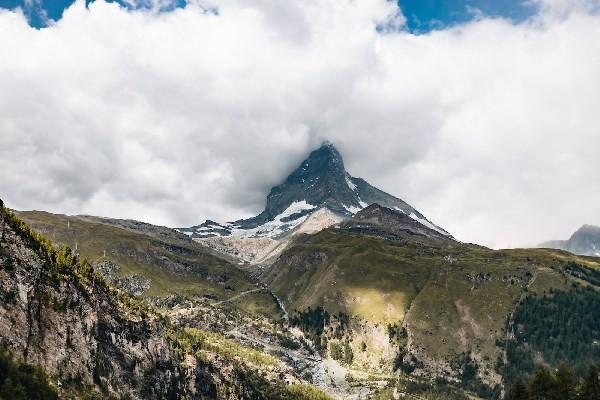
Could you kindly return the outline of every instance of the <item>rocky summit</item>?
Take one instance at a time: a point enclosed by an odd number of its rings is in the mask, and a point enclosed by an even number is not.
[[[443,235],[449,236],[448,232],[435,225],[416,209],[404,201],[385,192],[371,185],[362,178],[352,177],[345,169],[342,156],[332,143],[326,141],[317,149],[311,152],[307,158],[288,176],[284,182],[272,188],[267,196],[265,210],[253,218],[224,223],[208,220],[201,224],[190,228],[182,228],[178,230],[195,238],[203,238],[219,236],[279,238],[294,230],[316,211],[323,208],[343,219],[348,218],[371,204],[375,203],[400,212]]]

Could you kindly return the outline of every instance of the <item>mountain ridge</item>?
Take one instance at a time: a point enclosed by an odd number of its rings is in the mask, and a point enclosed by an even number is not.
[[[445,240],[450,240],[454,237],[442,234],[438,231],[429,227],[401,212],[375,203],[373,203],[358,212],[350,219],[341,223],[340,227],[343,229],[358,229],[363,231],[370,230],[378,230],[384,233],[391,234],[396,234],[407,233]]]

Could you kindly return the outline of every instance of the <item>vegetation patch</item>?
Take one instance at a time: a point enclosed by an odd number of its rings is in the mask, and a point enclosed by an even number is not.
[[[246,347],[227,339],[223,335],[213,332],[209,332],[194,328],[183,328],[183,329],[170,332],[170,337],[175,346],[181,350],[185,354],[191,354],[200,359],[206,359],[206,355],[210,353],[215,353],[229,360],[240,359],[261,367],[274,366],[278,364],[277,359],[265,353]]]
[[[589,366],[582,379],[578,378],[572,368],[565,363],[560,363],[556,369],[552,370],[544,366],[538,367],[534,374],[529,377],[524,377],[520,376],[516,378],[506,394],[505,400],[595,400],[600,399],[600,366],[593,364]]]
[[[327,342],[322,340],[325,327],[330,323],[330,314],[322,307],[318,307],[313,309],[309,308],[303,311],[297,311],[290,319],[290,324],[301,329],[308,339],[310,339],[318,350],[322,352],[327,349]]]
[[[506,351],[509,365],[503,367],[503,375],[508,383],[520,374],[532,374],[539,361],[555,367],[562,360],[570,364],[578,375],[582,375],[590,362],[600,362],[600,294],[597,288],[589,287],[578,287],[571,291],[553,290],[544,295],[530,294],[520,303],[514,314],[512,323],[508,328],[513,338],[506,341]]]
[[[59,396],[55,389],[50,385],[48,377],[42,368],[36,367],[26,364],[14,361],[10,355],[4,350],[0,350],[0,399],[7,400],[58,400]]]

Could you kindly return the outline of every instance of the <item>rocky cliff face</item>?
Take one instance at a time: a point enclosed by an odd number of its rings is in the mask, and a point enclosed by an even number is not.
[[[41,365],[58,380],[112,396],[175,398],[183,391],[185,377],[178,360],[166,339],[164,327],[157,316],[143,312],[133,313],[125,308],[103,282],[92,275],[81,276],[67,266],[59,268],[34,238],[27,236],[2,213],[0,220],[1,235],[0,257],[0,336],[3,346],[28,363]]]

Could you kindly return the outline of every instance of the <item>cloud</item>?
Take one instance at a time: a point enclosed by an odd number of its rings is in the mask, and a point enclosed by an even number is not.
[[[574,12],[595,13],[600,10],[600,1],[596,0],[530,0],[531,3],[540,7],[541,8],[542,16],[547,17],[558,17],[563,18]]]
[[[583,223],[600,224],[600,115],[600,40],[600,23],[593,2],[581,1],[576,7],[560,8],[567,2],[544,0],[541,14],[521,24],[483,17],[465,25],[416,36],[402,30],[403,20],[394,2],[379,0],[313,0],[284,3],[266,0],[204,0],[164,14],[147,9],[129,10],[98,0],[86,8],[82,0],[67,9],[62,19],[49,28],[34,31],[18,12],[0,11],[0,162],[0,194],[11,207],[134,218],[171,226],[193,225],[206,218],[229,220],[252,215],[262,208],[269,187],[280,182],[310,150],[327,138],[339,146],[350,172],[404,199],[461,239],[493,246],[531,245],[546,239],[565,237]]]

